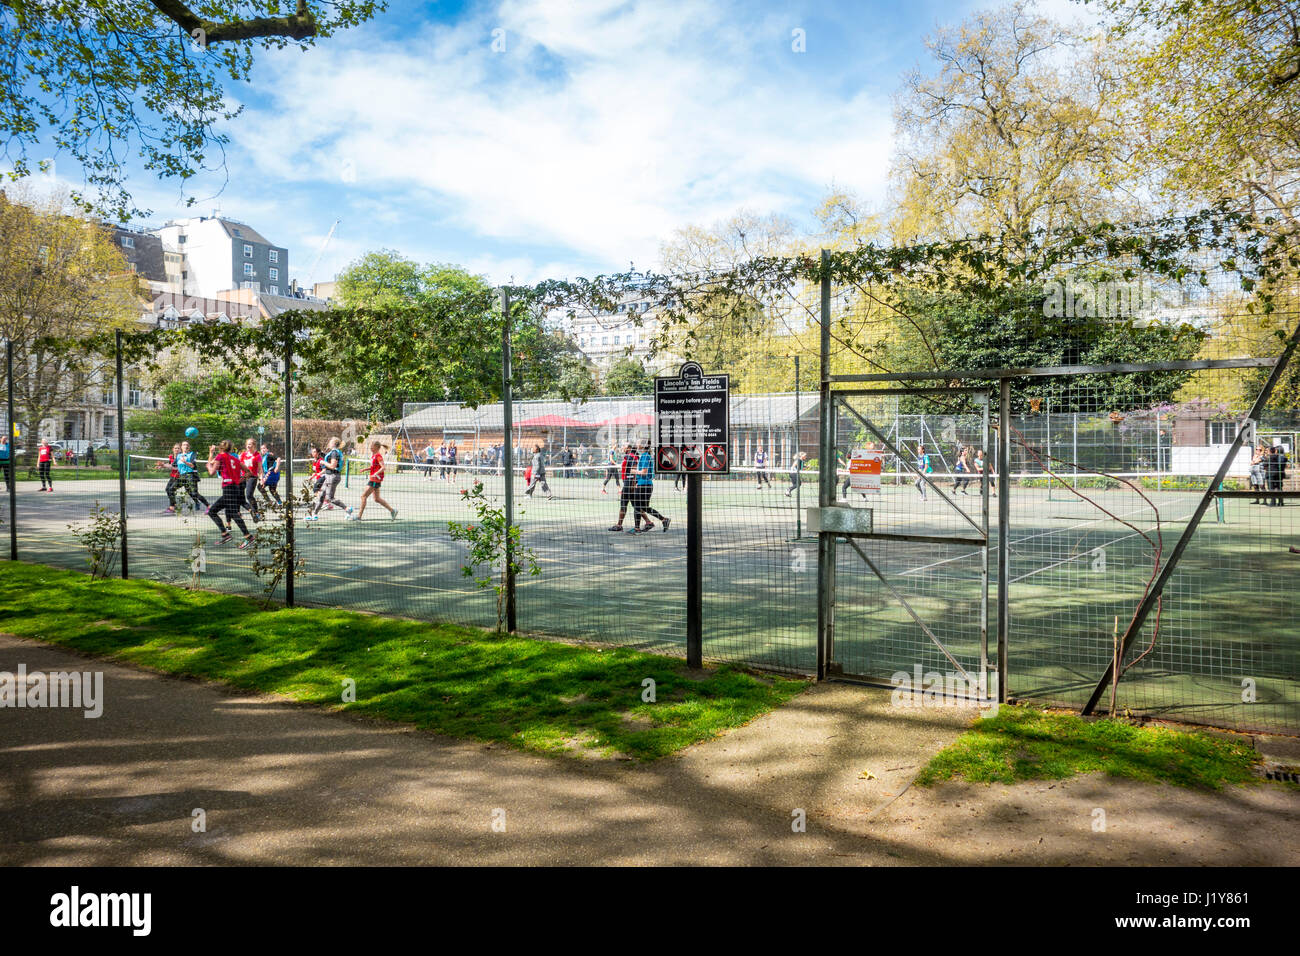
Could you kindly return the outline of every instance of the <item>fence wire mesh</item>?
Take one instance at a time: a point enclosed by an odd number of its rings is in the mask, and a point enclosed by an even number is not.
[[[917,670],[975,676],[1005,668],[1011,695],[1070,706],[1083,704],[1113,659],[1116,642],[1188,523],[1269,372],[1267,361],[1254,367],[1010,376],[1009,455],[1002,461],[998,401],[1001,376],[949,378],[917,369],[991,369],[1278,355],[1278,334],[1298,321],[1293,292],[1268,316],[1250,310],[1250,296],[1207,254],[1188,266],[1196,282],[1173,282],[1121,256],[1061,262],[1059,288],[1009,288],[1003,301],[954,316],[954,303],[860,277],[828,285],[784,280],[753,293],[760,316],[743,355],[718,351],[715,363],[734,370],[730,476],[704,480],[704,657],[807,675],[817,670],[818,479],[832,470],[837,504],[871,510],[874,537],[841,540],[837,547],[833,662],[844,674],[882,680]],[[539,573],[519,576],[517,602],[520,630],[680,654],[686,645],[685,493],[681,482],[657,477],[646,509],[633,504],[627,453],[649,439],[653,408],[648,395],[580,401],[514,401],[509,435],[501,404],[413,403],[393,422],[270,418],[243,433],[197,435],[198,496],[173,477],[167,454],[181,435],[139,435],[123,464],[131,575],[255,596],[265,593],[268,579],[253,570],[288,513],[256,488],[242,510],[260,544],[246,552],[226,542],[206,510],[223,492],[202,464],[212,441],[250,439],[279,459],[283,499],[292,470],[295,548],[305,563],[295,582],[295,602],[487,627],[498,624],[498,598],[464,573],[470,551],[448,526],[475,522],[471,495],[480,484],[485,507],[500,507],[510,480],[523,546],[536,556]],[[1281,391],[1233,461],[1153,614],[1125,656],[1117,693],[1118,708],[1243,729],[1300,732],[1300,627],[1296,627],[1300,486],[1286,469],[1300,439],[1300,415]],[[118,509],[119,465],[112,451],[83,449],[74,461],[56,456],[44,481],[30,451],[16,463],[18,548],[23,558],[84,569],[86,553],[69,531],[97,506]],[[822,292],[830,293],[830,374],[893,376],[893,380],[855,383],[824,410],[818,399]],[[885,452],[880,491],[864,494],[848,486],[848,462],[864,447]],[[382,482],[361,513],[371,471],[370,441],[382,443]],[[824,411],[834,416],[834,456],[821,461],[818,424]],[[328,455],[338,438],[339,480],[318,482],[318,458]],[[998,583],[1007,588],[1007,634],[997,634]],[[924,394],[867,394],[887,387],[928,389]],[[1011,509],[1004,536],[997,527],[1003,498]],[[1000,583],[996,556],[1005,547],[1008,573]]]

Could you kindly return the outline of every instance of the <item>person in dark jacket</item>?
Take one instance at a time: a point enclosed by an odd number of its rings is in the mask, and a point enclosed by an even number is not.
[[[1284,506],[1284,499],[1280,496],[1286,472],[1287,457],[1284,449],[1280,446],[1275,446],[1270,449],[1268,457],[1264,460],[1267,489],[1269,493],[1265,503],[1270,506]]]

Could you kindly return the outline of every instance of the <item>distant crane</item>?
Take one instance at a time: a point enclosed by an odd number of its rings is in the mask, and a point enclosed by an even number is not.
[[[316,269],[324,252],[341,220],[337,218],[333,223],[323,242],[318,250],[308,271],[309,283],[310,288],[314,293]]]

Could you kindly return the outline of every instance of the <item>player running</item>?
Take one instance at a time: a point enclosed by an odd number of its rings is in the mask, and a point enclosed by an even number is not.
[[[260,480],[261,460],[256,441],[250,437],[246,441],[244,450],[239,457],[244,476],[242,486],[245,503],[255,524],[262,519],[256,498],[256,493]]]
[[[387,448],[377,440],[372,442],[370,447],[372,454],[369,470],[367,486],[362,494],[359,509],[355,514],[349,512],[347,520],[361,520],[369,499],[373,498],[375,502],[388,510],[392,519],[397,519],[397,510],[382,499],[379,493],[384,479],[385,466],[383,452]]]
[[[329,443],[327,452],[320,461],[321,479],[317,496],[309,509],[309,513],[305,520],[314,521],[319,520],[319,512],[323,506],[345,508],[350,519],[354,510],[336,499],[335,493],[341,480],[344,461],[339,437],[332,437]]]
[[[239,512],[244,500],[243,489],[245,474],[241,461],[232,454],[232,442],[224,439],[219,445],[210,446],[208,459],[206,465],[209,475],[220,475],[222,484],[221,498],[210,506],[207,513],[221,532],[220,544],[228,543],[232,537],[229,526],[223,523],[219,515],[224,514],[228,520],[238,527],[244,536],[239,548],[245,549],[252,543],[252,537]]]
[[[654,526],[651,516],[660,520],[664,533],[669,529],[670,519],[649,506],[653,491],[653,459],[650,453],[648,442],[642,440],[636,466],[636,487],[633,499],[634,513],[634,528],[627,533],[638,534],[653,530]]]

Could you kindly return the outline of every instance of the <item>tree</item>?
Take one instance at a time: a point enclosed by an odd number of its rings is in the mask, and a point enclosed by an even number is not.
[[[1010,288],[1003,295],[982,301],[935,293],[904,293],[909,314],[916,317],[915,324],[899,328],[898,334],[880,346],[880,362],[894,369],[972,370],[981,368],[1086,365],[1189,360],[1199,353],[1206,334],[1195,326],[1161,322],[1145,324],[1106,318],[1049,317],[1041,290]],[[1161,402],[1171,402],[1193,373],[1175,370],[1168,372],[1012,380],[1012,402],[1033,398],[1050,401],[1053,412],[1094,412],[1146,408]]]
[[[1019,3],[976,15],[958,26],[941,28],[926,42],[938,69],[931,75],[915,69],[906,75],[895,108],[897,150],[891,175],[896,202],[893,229],[895,242],[950,238],[979,233],[1016,237],[1036,228],[1054,228],[1122,216],[1133,207],[1116,187],[1122,149],[1121,131],[1104,106],[1110,88],[1101,50]]]
[[[652,377],[647,373],[641,362],[634,358],[624,357],[612,363],[604,379],[604,393],[609,396],[626,396],[649,395],[653,393],[654,386]]]
[[[66,196],[29,204],[0,196],[0,336],[14,343],[14,370],[15,418],[36,430],[49,415],[85,400],[88,391],[114,379],[113,357],[87,347],[84,341],[90,334],[133,329],[139,312],[137,282],[107,231],[99,224],[71,215]]]
[[[339,277],[340,309],[314,316],[313,346],[303,351],[308,393],[351,403],[357,393],[364,397],[367,415],[384,421],[398,418],[407,402],[458,401],[471,405],[497,400],[501,394],[502,334],[499,293],[482,278],[452,264],[420,265],[391,250],[371,252],[349,266]],[[519,398],[557,395],[566,400],[587,398],[595,392],[594,377],[584,373],[581,353],[566,335],[547,326],[542,313],[517,300],[511,313],[514,386]]]
[[[282,416],[281,395],[274,380],[265,382],[260,387],[246,375],[222,369],[207,374],[171,379],[161,385],[161,409],[135,413],[127,421],[127,430],[150,436],[153,450],[165,450],[190,426],[198,428],[202,440],[211,442],[224,438],[232,438],[251,432],[257,420]]]
[[[1300,217],[1300,11],[1293,0],[1201,0],[1100,0],[1108,15],[1109,39],[1119,73],[1126,126],[1141,133],[1135,139],[1135,165],[1183,205],[1190,199],[1214,201],[1227,197],[1263,216],[1278,215],[1293,229]]]
[[[218,127],[242,111],[226,97],[223,81],[248,82],[256,51],[295,45],[304,50],[338,31],[363,23],[385,8],[384,0],[338,0],[328,3],[297,0],[293,14],[281,14],[279,0],[207,0],[194,11],[181,0],[0,0],[0,140],[15,179],[31,173],[30,154],[38,148],[69,155],[84,168],[87,183],[98,192],[93,200],[73,196],[84,208],[94,205],[125,221],[137,212],[126,188],[124,162],[133,151],[154,174],[186,181],[203,167],[213,150],[220,152],[229,138]]]
[[[744,374],[745,367],[762,364],[774,338],[793,330],[778,324],[776,314],[763,299],[751,293],[738,291],[724,296],[700,295],[687,322],[666,326],[654,344],[656,351],[667,351],[699,362],[705,369],[725,369],[733,372],[732,387],[738,391],[766,387],[762,380],[749,381]],[[799,243],[794,225],[787,217],[742,212],[707,229],[695,226],[679,229],[660,251],[665,270],[680,274],[702,274],[730,270],[749,260],[788,254]]]

